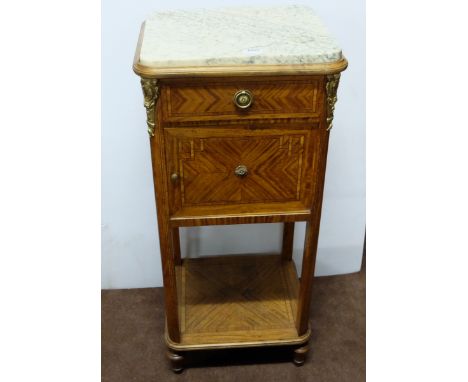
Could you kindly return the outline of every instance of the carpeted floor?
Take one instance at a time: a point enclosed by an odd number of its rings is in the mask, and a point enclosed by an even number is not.
[[[228,382],[273,381],[361,382],[365,380],[365,266],[360,273],[348,275],[315,278],[314,282],[311,312],[312,337],[310,342],[311,348],[307,361],[302,367],[296,367],[292,362],[290,349],[280,348],[258,349],[230,351],[220,353],[212,352],[196,353],[191,361],[193,365],[179,374],[174,374],[169,368],[165,356],[163,294],[162,288],[118,290],[102,290],[102,382],[201,381],[205,382],[224,381]]]

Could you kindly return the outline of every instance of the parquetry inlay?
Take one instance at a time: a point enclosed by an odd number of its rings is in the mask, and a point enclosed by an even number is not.
[[[193,205],[206,203],[227,202],[234,202],[245,203],[263,201],[286,201],[299,200],[302,167],[304,148],[304,135],[285,135],[268,137],[244,137],[202,138],[178,140],[179,170],[181,177],[181,196],[183,205]],[[246,165],[250,172],[244,179],[234,176],[234,169],[241,164]]]

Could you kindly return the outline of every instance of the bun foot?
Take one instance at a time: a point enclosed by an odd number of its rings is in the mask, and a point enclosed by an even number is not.
[[[184,357],[181,355],[170,350],[168,351],[167,352],[167,358],[169,359],[172,371],[175,373],[181,373],[184,369],[183,365]]]
[[[293,361],[296,366],[302,366],[305,362],[309,348],[308,344],[294,350]]]

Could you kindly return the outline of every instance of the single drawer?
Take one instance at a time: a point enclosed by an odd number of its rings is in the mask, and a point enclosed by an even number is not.
[[[174,82],[162,87],[163,99],[162,111],[163,121],[172,122],[204,121],[215,120],[263,119],[268,118],[308,118],[319,117],[324,98],[321,91],[322,78],[310,78],[302,80],[275,80],[247,81],[242,79],[217,81],[210,80],[186,82]]]

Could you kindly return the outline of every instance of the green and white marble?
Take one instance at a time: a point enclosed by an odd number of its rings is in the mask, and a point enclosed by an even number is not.
[[[255,64],[308,64],[333,62],[342,59],[341,49],[310,7],[299,5],[291,6],[263,7],[249,7],[164,11],[154,13],[146,21],[139,62],[144,66],[157,67],[204,66],[217,65]]]

